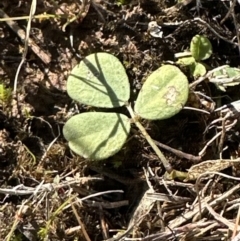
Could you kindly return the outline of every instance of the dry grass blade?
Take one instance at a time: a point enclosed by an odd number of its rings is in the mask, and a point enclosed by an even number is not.
[[[219,195],[215,195],[215,197],[209,196],[205,197],[199,201],[203,204],[200,205],[202,206],[201,209],[203,213],[206,209],[206,207],[205,203],[207,203],[212,207],[217,205],[222,202],[228,198],[240,189],[240,184],[236,185],[224,193],[223,193]],[[191,206],[191,210],[187,210],[183,213],[170,222],[171,223],[167,226],[171,229],[178,227],[184,223],[191,220],[195,215],[199,215],[195,218],[198,219],[199,217],[200,208],[199,206],[199,202],[192,207]]]
[[[180,203],[189,202],[193,199],[185,197],[184,197],[173,195],[169,195],[161,193],[153,193],[149,192],[148,194],[147,192],[147,198],[157,201],[169,202],[174,203],[178,203],[178,204]]]
[[[240,214],[240,205],[239,205],[238,209],[237,218],[236,216],[235,226],[233,231],[232,238],[236,237],[238,226],[239,228]]]
[[[10,195],[22,196],[40,193],[53,191],[66,187],[76,184],[78,184],[82,182],[85,183],[89,181],[99,180],[103,180],[100,178],[94,178],[82,177],[84,178],[79,178],[75,180],[66,181],[62,181],[64,182],[58,184],[52,183],[41,184],[35,187],[29,187],[22,185],[17,186],[13,188],[0,188],[0,192],[1,194]]]
[[[194,165],[188,170],[188,175],[186,179],[183,181],[195,180],[202,174],[206,173],[207,172],[218,172],[223,170],[233,165],[235,164],[233,163],[238,163],[240,162],[240,158],[234,160],[228,159],[210,160]]]
[[[32,0],[31,8],[30,11],[29,18],[27,26],[25,40],[24,49],[21,62],[20,63],[17,70],[15,77],[14,83],[13,94],[16,94],[17,86],[18,77],[22,66],[26,59],[26,57],[28,50],[29,39],[31,27],[31,23],[33,15],[35,14],[36,8],[37,0]]]
[[[197,194],[199,209],[199,216],[201,219],[202,213],[202,205],[200,195],[199,186],[201,179],[202,178],[207,175],[217,175],[231,179],[235,180],[240,181],[240,178],[233,177],[222,173],[216,172],[207,172],[202,174],[198,177],[198,178],[195,185]],[[239,185],[237,185],[231,190],[238,189],[239,187]],[[228,191],[227,193],[229,193],[226,195],[231,195],[232,193]],[[222,198],[226,198],[226,196],[224,195],[222,195]]]
[[[232,231],[233,231],[235,227],[234,223],[230,222],[225,218],[221,216],[217,213],[215,212],[213,208],[209,206],[210,205],[206,203],[206,207],[208,210],[217,221],[225,225]],[[238,227],[237,230],[238,232],[240,229],[240,227]]]
[[[86,240],[87,241],[91,241],[91,240],[85,228],[85,226],[77,212],[76,207],[75,209],[74,203],[71,202],[70,204],[74,214],[79,224],[79,226],[80,226],[84,236]]]

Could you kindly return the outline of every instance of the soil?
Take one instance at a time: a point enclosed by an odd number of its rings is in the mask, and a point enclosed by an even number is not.
[[[35,16],[32,20],[27,53],[25,44],[28,20],[31,7],[31,1],[1,0],[0,5],[0,180],[0,240],[93,240],[144,240],[234,240],[239,231],[239,168],[238,164],[220,171],[222,175],[206,176],[204,180],[164,180],[164,166],[137,128],[133,127],[128,140],[120,152],[106,160],[98,162],[85,159],[72,153],[62,133],[62,129],[67,120],[76,113],[89,111],[92,107],[82,105],[71,100],[66,91],[67,78],[73,67],[89,54],[99,52],[111,53],[121,61],[126,69],[131,85],[131,101],[134,101],[148,75],[165,63],[170,63],[179,67],[188,77],[191,89],[186,106],[209,112],[208,114],[192,110],[185,109],[170,119],[159,121],[140,121],[151,137],[158,142],[162,151],[175,170],[185,172],[194,165],[209,160],[218,162],[219,159],[237,159],[240,154],[239,143],[238,104],[227,109],[234,112],[229,119],[217,123],[208,130],[209,125],[225,113],[214,112],[215,109],[239,100],[239,84],[227,87],[225,92],[221,91],[206,78],[195,86],[191,84],[200,78],[194,78],[186,67],[176,64],[175,53],[189,51],[191,39],[196,35],[203,35],[209,39],[213,48],[213,55],[208,59],[203,61],[208,70],[227,65],[238,68],[240,64],[239,40],[240,6],[238,1],[184,0],[180,1],[170,0],[121,0],[101,0],[63,1],[42,0],[37,2]],[[156,21],[157,25],[161,27],[163,38],[152,37],[147,26],[152,21]],[[218,133],[222,134],[210,143],[205,152],[201,153],[202,148]],[[220,132],[223,124],[227,125],[235,123],[231,128],[225,127],[226,133]],[[25,60],[18,74],[21,59]],[[18,87],[14,93],[14,84]],[[202,190],[200,198],[197,193]]]

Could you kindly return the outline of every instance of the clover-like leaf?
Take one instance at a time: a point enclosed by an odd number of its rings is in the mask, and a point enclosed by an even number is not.
[[[152,73],[147,79],[142,87],[135,104],[135,112],[143,118],[151,120],[162,119],[166,119],[178,113],[182,109],[186,102],[188,98],[189,87],[187,77],[181,72],[179,68],[171,65],[164,65]]]
[[[181,59],[180,57],[176,63],[180,65],[187,66],[189,66],[195,63],[196,63],[195,58],[191,57],[182,57]]]
[[[211,56],[212,52],[212,45],[208,38],[199,35],[195,35],[192,39],[190,45],[190,50],[192,54],[192,55],[195,59],[197,61],[208,59]]]
[[[191,66],[190,64],[190,68],[191,74],[195,77],[203,76],[205,75],[207,71],[206,72],[206,68],[203,64],[197,62],[193,63]]]
[[[86,158],[96,160],[100,160],[105,159],[113,155],[119,151],[122,147],[126,140],[130,130],[130,121],[128,117],[122,114],[113,113],[95,112],[85,113],[76,115],[69,119],[64,126],[63,131],[64,136],[67,140],[71,149],[76,153]]]
[[[102,107],[109,108],[122,106],[128,101],[130,94],[130,87],[128,77],[124,68],[120,61],[114,56],[110,54],[106,53],[95,53],[91,54],[82,60],[78,65],[74,67],[70,74],[68,78],[67,85],[67,91],[70,97],[75,100],[81,103],[97,107]]]
[[[191,75],[195,77],[202,76],[206,74],[206,69],[204,65],[198,62],[196,62],[195,58],[191,57],[182,57],[184,58],[179,58],[177,62],[177,64],[184,65],[182,66],[187,66],[189,68]]]

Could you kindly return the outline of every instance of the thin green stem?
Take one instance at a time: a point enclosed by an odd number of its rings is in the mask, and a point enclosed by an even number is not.
[[[139,129],[148,142],[155,152],[163,164],[165,168],[168,173],[172,173],[173,169],[171,165],[160,150],[149,135],[145,129],[142,125],[138,120],[138,118],[134,112],[130,104],[127,104],[126,107],[128,110],[130,114],[130,115],[133,120],[135,124]]]
[[[43,19],[56,18],[60,19],[61,18],[67,19],[69,17],[66,15],[61,15],[51,14],[47,14],[43,13],[45,14],[41,14],[33,16],[32,19]],[[0,22],[3,22],[11,20],[13,21],[18,20],[28,20],[29,18],[29,16],[22,16],[20,17],[12,17],[0,18]]]

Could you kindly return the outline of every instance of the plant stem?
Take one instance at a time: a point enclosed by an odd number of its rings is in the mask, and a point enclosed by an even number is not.
[[[41,19],[39,20],[44,19],[54,18],[57,19],[55,18],[59,19],[62,18],[67,19],[68,17],[67,15],[63,15],[51,14],[47,14],[43,13],[43,14],[36,15],[31,18],[34,19]],[[28,20],[29,18],[29,16],[13,17],[3,17],[3,19],[1,15],[0,22],[3,22],[11,20],[13,21],[18,20]]]
[[[126,106],[130,114],[130,115],[133,120],[135,124],[139,129],[148,142],[155,152],[163,164],[165,168],[168,173],[172,173],[173,169],[171,165],[160,150],[149,135],[145,129],[142,125],[138,120],[138,118],[135,114],[130,104],[128,103]]]

